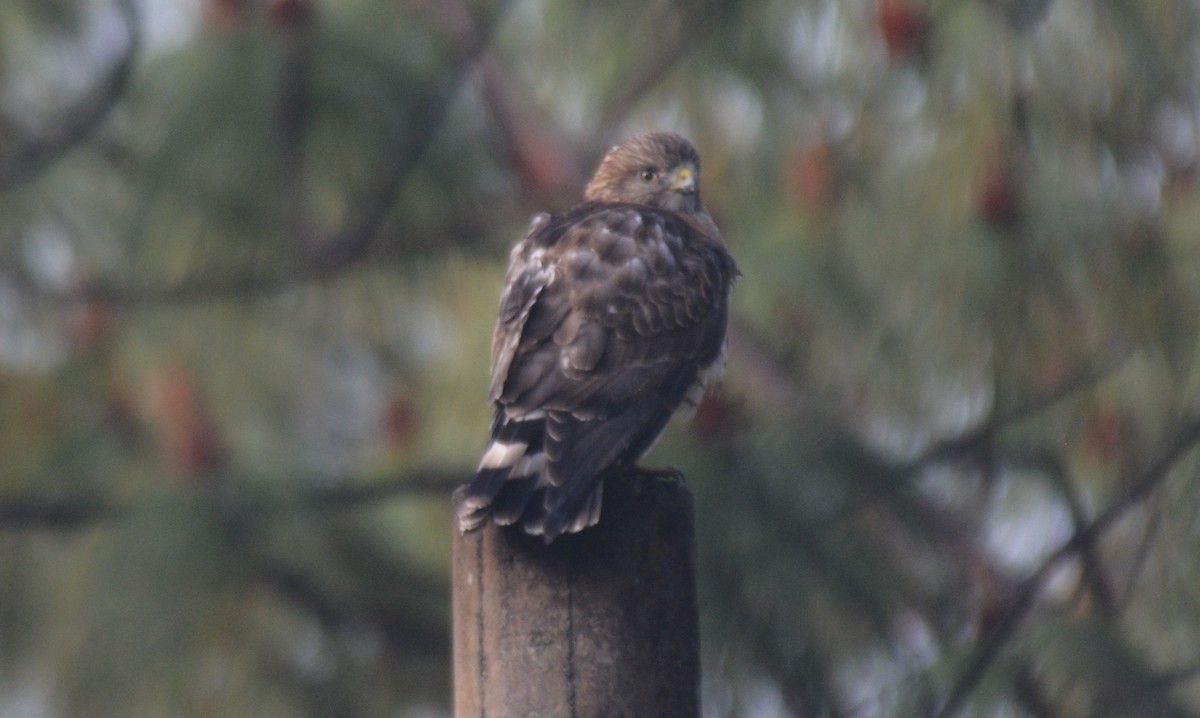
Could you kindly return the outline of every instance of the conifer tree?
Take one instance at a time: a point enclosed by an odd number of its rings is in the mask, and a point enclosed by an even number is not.
[[[14,0],[0,4],[0,716],[443,716],[448,709],[448,492],[468,477],[485,438],[488,343],[507,250],[534,212],[565,209],[606,147],[636,132],[669,128],[691,137],[703,156],[703,193],[744,275],[734,289],[727,383],[690,424],[674,425],[648,459],[681,468],[697,501],[705,716],[1200,716],[1200,566],[1196,546],[1200,249],[1200,14],[1185,0],[763,0],[593,3],[540,0]]]

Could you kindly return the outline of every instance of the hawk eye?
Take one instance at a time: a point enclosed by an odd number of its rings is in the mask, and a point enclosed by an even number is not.
[[[639,174],[640,178],[645,182],[653,182],[657,177],[657,171],[651,167],[646,167],[641,170]]]

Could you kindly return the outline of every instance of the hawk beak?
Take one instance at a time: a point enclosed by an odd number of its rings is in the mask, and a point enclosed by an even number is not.
[[[694,167],[688,166],[682,166],[677,169],[673,176],[670,188],[672,190],[690,194],[696,192],[696,179]]]

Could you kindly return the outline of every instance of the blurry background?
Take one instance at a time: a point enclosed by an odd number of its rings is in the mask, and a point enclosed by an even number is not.
[[[675,129],[694,139],[704,159],[704,195],[745,275],[735,288],[728,382],[691,425],[674,425],[648,461],[683,468],[697,501],[706,716],[1200,716],[1200,516],[1197,318],[1200,313],[1200,6],[1188,0],[612,0],[5,0],[0,6],[0,717],[119,716],[445,716],[449,706],[448,490],[469,477],[485,438],[489,339],[507,250],[535,211],[569,207],[604,148],[640,130]]]

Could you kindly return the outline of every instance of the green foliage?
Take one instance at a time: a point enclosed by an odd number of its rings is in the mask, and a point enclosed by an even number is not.
[[[447,492],[470,474],[490,416],[484,397],[491,326],[507,248],[534,212],[565,208],[606,146],[642,129],[674,129],[690,135],[702,153],[704,196],[745,276],[735,287],[727,385],[692,424],[672,427],[650,461],[681,466],[696,497],[707,716],[1182,716],[1199,714],[1200,562],[1195,561],[1197,401],[1200,116],[1195,52],[1200,16],[1183,0],[853,0],[681,2],[198,0],[188,10],[166,0],[19,0],[0,9],[0,715],[442,715],[449,695]]]

